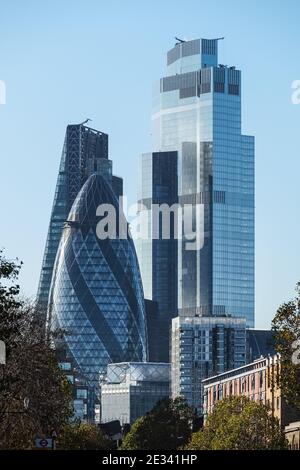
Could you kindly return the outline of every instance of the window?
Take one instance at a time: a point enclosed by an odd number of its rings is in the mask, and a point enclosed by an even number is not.
[[[239,86],[240,85],[230,84],[228,86],[228,93],[232,95],[239,95]]]
[[[214,85],[214,91],[217,92],[224,93],[225,89],[225,84],[223,83],[215,82]]]
[[[71,363],[65,362],[61,362],[63,363],[59,363],[59,367],[63,370],[69,371],[70,369],[71,371]]]
[[[87,389],[77,389],[77,399],[87,399]]]

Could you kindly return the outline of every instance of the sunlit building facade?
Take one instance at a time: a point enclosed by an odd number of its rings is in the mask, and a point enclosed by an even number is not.
[[[235,368],[203,380],[204,395],[203,403],[205,420],[211,412],[218,402],[224,398],[235,396],[243,396],[252,401],[258,402],[267,406],[271,415],[278,419],[282,429],[290,423],[297,421],[300,417],[300,413],[294,408],[286,402],[282,394],[280,383],[280,355],[276,354],[258,358],[253,362],[240,367]]]
[[[228,315],[246,318],[248,327],[254,327],[254,137],[241,134],[241,72],[233,67],[218,64],[218,40],[197,39],[179,42],[168,52],[166,75],[155,86],[152,116],[153,151],[165,156],[170,152],[177,152],[178,200],[182,207],[188,206],[193,231],[198,236],[195,249],[187,249],[187,235],[183,227],[183,239],[178,241],[178,255],[176,271],[178,291],[177,300],[179,315]],[[140,179],[142,187],[141,193],[151,192],[155,185],[154,174],[144,164],[144,174]],[[150,271],[143,279],[145,292],[152,291],[152,298],[159,301]],[[143,264],[149,262],[147,257],[139,254],[142,273],[146,270]],[[162,279],[168,275],[161,272]]]

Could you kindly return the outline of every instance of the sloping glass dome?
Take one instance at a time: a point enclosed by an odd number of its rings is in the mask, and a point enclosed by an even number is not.
[[[100,217],[96,215],[99,204],[110,204],[115,208],[116,218],[124,217],[118,201],[109,183],[101,175],[93,174],[85,183],[74,202],[62,234],[53,272],[48,308],[48,324],[52,330],[58,328],[63,330],[63,342],[76,365],[96,392],[99,388],[99,375],[105,373],[108,362],[138,362],[147,360],[146,319],[142,283],[134,245],[130,237],[122,239],[118,236],[119,226],[116,239],[99,239],[96,230]]]

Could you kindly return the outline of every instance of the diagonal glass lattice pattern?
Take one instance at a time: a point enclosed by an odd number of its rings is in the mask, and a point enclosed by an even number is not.
[[[112,162],[108,157],[108,135],[104,133],[91,128],[87,127],[81,123],[67,126],[55,192],[49,227],[42,266],[38,289],[37,300],[42,318],[45,322],[45,314],[48,302],[50,288],[55,259],[64,225],[76,196],[90,175],[96,172],[105,176],[106,180],[110,182],[114,191],[117,196],[121,195],[123,190],[121,178],[117,177],[112,174]]]
[[[105,382],[108,384],[122,384],[120,383],[129,384],[137,384],[140,382],[168,382],[170,377],[170,364],[166,363],[122,363],[116,364],[109,364],[107,370],[107,374]]]
[[[101,175],[95,174],[88,179],[75,200],[64,228],[55,263],[49,299],[48,320],[51,328],[59,328],[64,330],[64,343],[77,366],[86,378],[90,386],[99,392],[99,380],[106,371],[108,363],[129,361],[138,362],[147,360],[147,349],[145,313],[143,291],[135,249],[131,238],[121,238],[109,239],[100,240],[96,234],[96,227],[100,219],[96,214],[97,207],[101,204],[112,204],[115,208],[117,219],[122,216],[118,201],[109,183]]]

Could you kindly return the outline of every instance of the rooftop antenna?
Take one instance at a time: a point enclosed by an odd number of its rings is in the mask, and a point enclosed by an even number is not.
[[[218,41],[220,40],[224,40],[226,38],[224,37],[221,37],[214,39]]]

